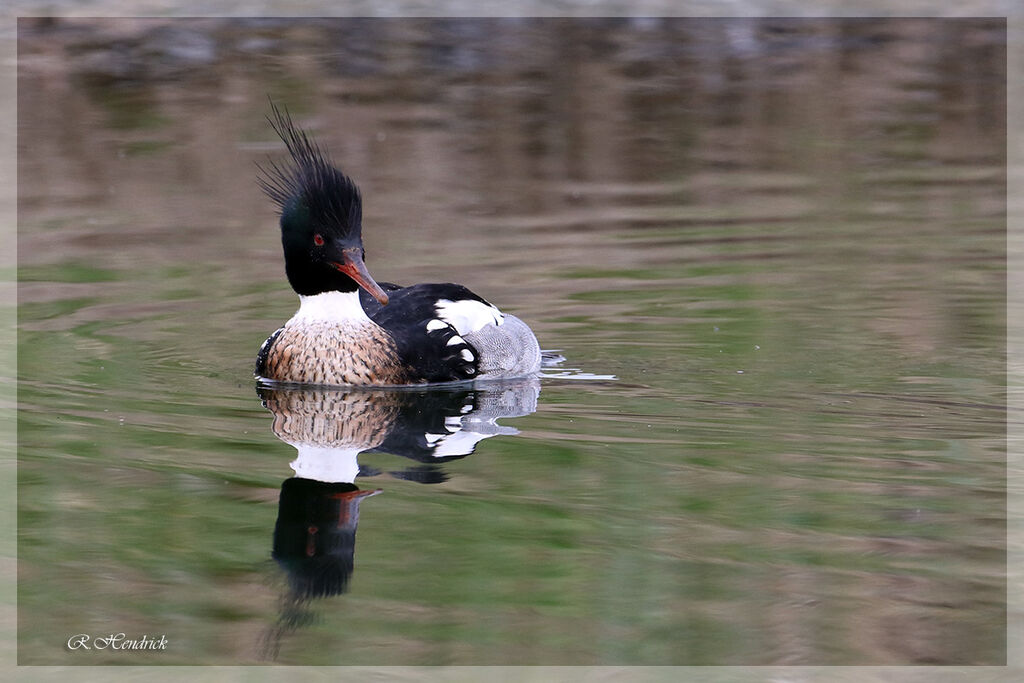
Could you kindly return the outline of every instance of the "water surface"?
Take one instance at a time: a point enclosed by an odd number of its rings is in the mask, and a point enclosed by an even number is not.
[[[19,659],[22,664],[887,664],[999,664],[1005,661],[1005,32],[1001,22],[917,20],[250,20],[23,20],[19,36]],[[531,324],[544,347],[567,358],[524,397],[479,388],[365,396],[342,392],[269,398],[251,379],[256,349],[298,304],[285,282],[274,210],[255,185],[255,163],[284,153],[265,120],[268,94],[311,130],[363,189],[367,266],[381,281],[458,281]],[[300,513],[333,522],[339,541],[319,588],[307,591],[279,543],[295,499]],[[70,635],[167,636],[160,652],[69,651]],[[336,471],[292,469],[304,448],[347,449]],[[282,404],[321,442],[278,428]]]

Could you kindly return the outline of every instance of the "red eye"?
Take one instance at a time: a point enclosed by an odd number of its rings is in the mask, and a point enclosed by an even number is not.
[[[323,237],[319,234],[314,234],[313,240],[315,245],[320,246],[324,245],[324,241]]]

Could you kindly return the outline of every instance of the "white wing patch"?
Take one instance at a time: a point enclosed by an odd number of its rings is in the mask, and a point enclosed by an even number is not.
[[[477,331],[488,325],[500,326],[504,321],[504,315],[494,306],[481,301],[465,299],[456,301],[441,299],[435,303],[435,309],[439,318],[447,323],[452,325],[460,335],[466,335]]]

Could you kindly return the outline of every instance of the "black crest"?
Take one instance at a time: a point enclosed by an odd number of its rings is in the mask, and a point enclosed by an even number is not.
[[[264,193],[284,211],[296,200],[303,204],[311,220],[326,228],[332,227],[359,231],[361,223],[361,196],[358,188],[352,180],[333,165],[328,155],[302,130],[295,126],[286,108],[282,111],[271,101],[272,116],[267,117],[268,122],[285,144],[293,162],[286,166],[269,159],[267,166],[258,166],[260,173],[259,184]]]

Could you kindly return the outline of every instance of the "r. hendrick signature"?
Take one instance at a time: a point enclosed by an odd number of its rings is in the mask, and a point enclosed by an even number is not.
[[[77,634],[70,637],[67,641],[67,649],[72,650],[107,650],[166,650],[168,642],[164,634],[158,638],[145,635],[138,637],[128,638],[124,632],[115,634],[110,634],[94,637],[88,634]]]

